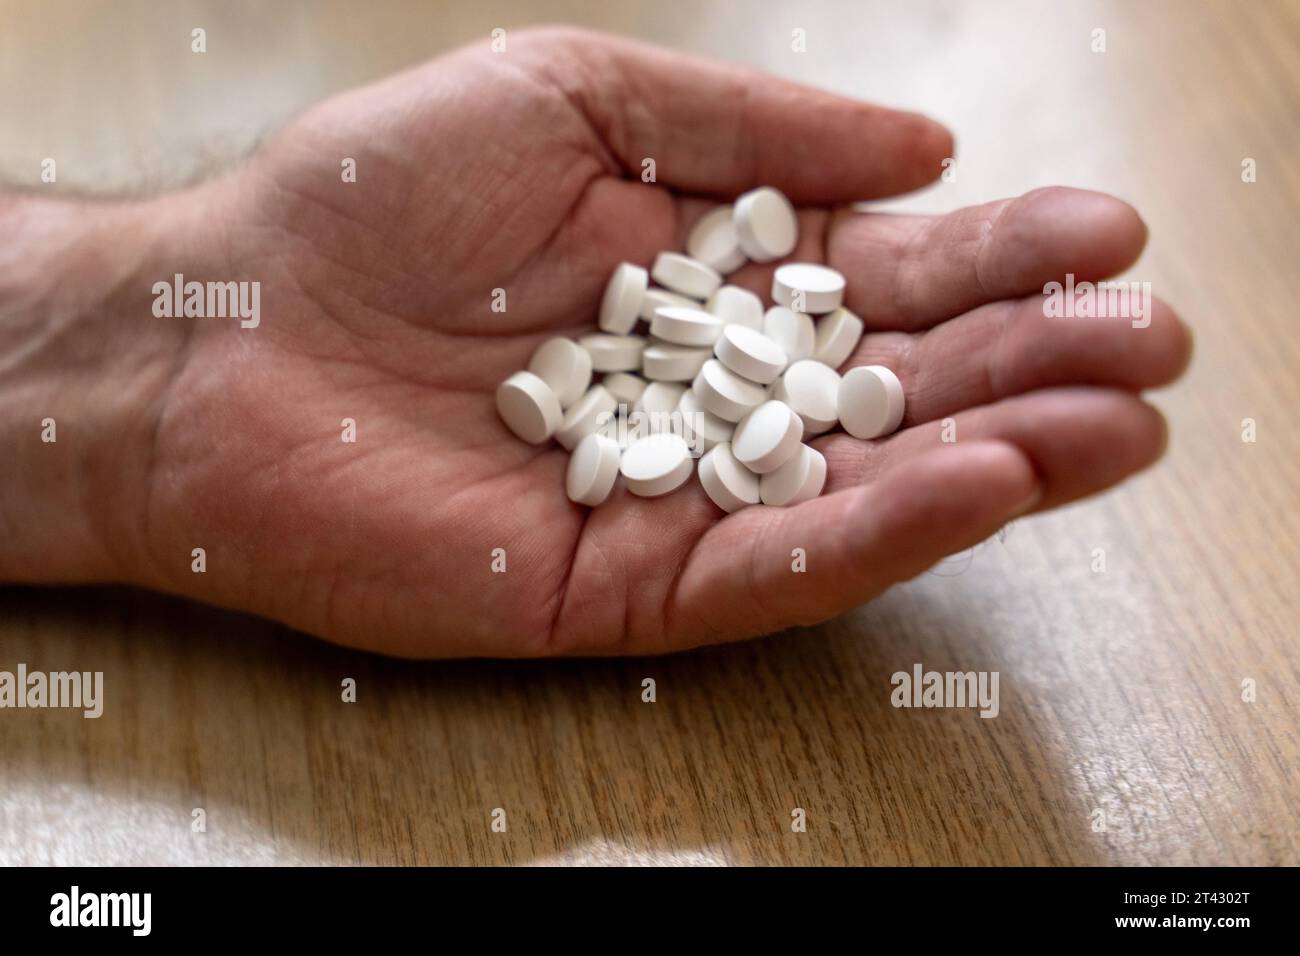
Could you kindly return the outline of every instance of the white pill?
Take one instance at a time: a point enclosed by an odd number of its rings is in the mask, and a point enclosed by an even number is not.
[[[513,374],[499,386],[496,392],[496,403],[499,414],[506,425],[517,437],[531,444],[539,444],[552,436],[561,425],[564,414],[557,398],[546,382],[532,372],[521,371]]]
[[[689,382],[698,374],[703,365],[713,354],[709,348],[693,348],[655,341],[646,347],[643,354],[643,375],[653,381],[678,382]]]
[[[669,493],[682,485],[691,475],[693,463],[688,445],[683,438],[674,434],[652,434],[634,441],[622,454],[620,469],[629,491],[641,497],[653,497]]]
[[[733,206],[723,205],[715,208],[703,216],[692,229],[686,243],[686,250],[689,256],[724,274],[734,271],[744,265],[746,260],[744,253],[740,249],[733,222]]]
[[[772,299],[777,303],[798,312],[820,315],[832,312],[840,307],[845,289],[845,279],[840,273],[827,267],[809,263],[791,263],[779,266],[773,274]]]
[[[648,274],[643,267],[624,262],[616,268],[606,286],[600,307],[598,325],[605,332],[622,335],[629,333],[635,324],[648,283]]]
[[[593,370],[600,372],[638,371],[641,366],[641,355],[647,341],[642,337],[634,335],[619,335],[604,333],[593,333],[579,338],[578,343],[591,355]]]
[[[818,320],[816,330],[813,358],[829,367],[837,369],[845,363],[856,348],[863,334],[864,323],[860,318],[845,308],[840,308]]]
[[[657,255],[650,274],[659,284],[674,292],[703,301],[713,294],[722,283],[722,278],[717,271],[705,264],[688,256],[671,252],[662,252]]]
[[[904,396],[901,384],[892,371],[882,366],[866,366],[852,369],[843,376],[839,387],[837,404],[839,420],[848,433],[859,439],[869,439],[879,437],[895,431],[902,420],[904,409]]]
[[[704,363],[692,386],[698,403],[701,408],[727,421],[737,422],[766,399],[766,393],[762,386],[750,382],[728,369],[715,359],[710,359]]]
[[[655,310],[661,306],[675,306],[699,308],[700,304],[697,300],[662,289],[653,287],[647,289],[644,295],[638,317],[647,321],[653,320]]]
[[[735,423],[727,421],[705,410],[700,406],[695,392],[691,389],[687,389],[680,398],[677,410],[681,417],[683,429],[683,437],[700,452],[706,452],[722,442],[729,442],[735,429]]]
[[[599,427],[596,433],[615,441],[621,450],[625,449],[633,442],[645,433],[642,420],[638,417],[633,419],[628,413],[609,415],[604,424]]]
[[[566,492],[571,501],[594,507],[604,502],[612,490],[619,471],[620,461],[620,447],[614,439],[594,433],[587,436],[578,444],[570,458],[566,478]]]
[[[788,364],[787,356],[778,344],[761,332],[742,325],[725,326],[715,345],[714,351],[719,361],[732,371],[754,383],[765,385],[774,382]]]
[[[735,286],[723,285],[708,300],[705,307],[725,324],[741,324],[761,331],[764,309],[762,301],[759,296],[748,290]]]
[[[732,452],[730,444],[725,442],[715,446],[700,459],[698,470],[700,482],[709,498],[725,512],[732,513],[748,505],[758,504],[760,497],[759,477],[739,462]]]
[[[804,360],[791,365],[776,383],[770,393],[772,398],[786,403],[802,419],[805,437],[825,433],[836,425],[838,417],[838,395],[841,378],[835,370],[815,360]]]
[[[691,436],[687,435],[683,426],[681,413],[674,409],[667,412],[634,412],[631,419],[636,422],[639,436],[646,436],[660,434],[670,434],[680,436],[687,442],[689,447],[692,443]]]
[[[661,414],[665,415],[676,410],[679,402],[686,389],[684,385],[673,383],[656,381],[649,384],[635,404],[633,410],[650,414]]]
[[[748,258],[757,262],[771,261],[790,254],[796,246],[798,237],[798,223],[794,208],[782,193],[771,187],[761,187],[744,194],[735,202],[733,221],[741,250]]]
[[[791,506],[817,497],[824,488],[827,471],[825,458],[820,452],[806,445],[800,445],[796,453],[781,467],[762,476],[760,482],[760,496],[763,503],[770,506]]]
[[[547,383],[563,408],[569,407],[583,394],[591,383],[592,363],[590,354],[575,342],[567,338],[557,337],[548,340],[534,352],[527,369]]]
[[[764,474],[775,470],[788,461],[798,450],[803,430],[801,419],[783,402],[772,400],[762,404],[746,415],[738,424],[732,438],[732,451],[738,461],[755,473]]]
[[[791,363],[812,357],[815,343],[815,328],[811,316],[804,313],[795,312],[784,306],[776,306],[767,310],[764,316],[763,333],[783,349]]]
[[[647,386],[647,382],[639,376],[625,372],[616,372],[605,376],[600,383],[617,401],[631,409]]]
[[[666,306],[657,308],[650,325],[651,334],[663,341],[678,345],[696,347],[711,347],[716,341],[723,327],[722,321],[714,315],[699,308]]]
[[[567,450],[572,451],[580,441],[588,435],[596,432],[606,417],[614,412],[618,403],[600,384],[593,386],[564,413],[564,418],[555,434],[556,440]]]

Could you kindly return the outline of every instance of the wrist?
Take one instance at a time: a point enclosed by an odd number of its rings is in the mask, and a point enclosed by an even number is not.
[[[184,359],[191,333],[189,324],[154,319],[152,286],[205,255],[193,242],[195,232],[180,219],[189,205],[172,196],[140,202],[99,202],[25,197],[0,197],[0,233],[8,237],[7,251],[0,254],[0,445],[8,462],[0,475],[0,580],[36,583],[140,580],[147,552],[141,526],[147,509],[152,442],[171,382]]]

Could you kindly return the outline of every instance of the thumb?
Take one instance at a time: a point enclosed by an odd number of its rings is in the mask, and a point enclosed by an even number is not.
[[[705,60],[626,39],[570,28],[531,30],[517,41],[532,70],[577,104],[613,159],[626,171],[640,173],[644,158],[655,158],[658,180],[682,191],[733,196],[758,185],[774,185],[797,203],[833,204],[899,194],[925,185],[940,176],[942,159],[953,155],[952,136],[944,127],[918,114],[875,106],[734,65]]]

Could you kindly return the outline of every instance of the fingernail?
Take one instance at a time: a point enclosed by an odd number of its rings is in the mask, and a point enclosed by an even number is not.
[[[1042,484],[1036,484],[1029,495],[1009,513],[1009,520],[1020,517],[1034,510],[1043,498],[1044,490]]]

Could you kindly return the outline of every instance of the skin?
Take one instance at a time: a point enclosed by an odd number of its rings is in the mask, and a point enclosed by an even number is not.
[[[214,183],[142,202],[101,204],[15,197],[0,200],[0,378],[0,436],[10,461],[0,475],[0,578],[25,583],[120,581],[253,612],[340,643],[408,657],[655,653],[765,633],[838,615],[993,533],[1011,518],[1098,493],[1157,460],[1166,443],[1164,422],[1137,393],[1175,380],[1189,362],[1190,335],[1169,307],[1158,301],[1148,329],[1117,319],[1044,320],[1041,287],[1068,272],[1095,281],[1127,268],[1142,251],[1147,229],[1129,205],[1099,193],[1053,188],[935,218],[854,213],[844,203],[905,192],[935,179],[954,147],[946,130],[922,117],[862,104],[757,74],[590,33],[551,29],[512,35],[503,55],[478,46],[312,108],[239,169]],[[694,481],[665,499],[638,499],[621,488],[595,511],[569,503],[564,494],[565,451],[517,441],[497,419],[492,392],[550,336],[590,330],[606,277],[621,260],[648,264],[659,249],[681,249],[688,226],[715,202],[769,183],[800,206],[799,260],[825,261],[848,277],[847,303],[869,329],[849,365],[888,364],[906,388],[907,417],[896,435],[870,443],[835,434],[815,441],[829,461],[827,494],[791,509],[753,508],[724,518]],[[235,319],[154,318],[152,285],[179,272],[188,279],[261,281],[261,326],[242,330]],[[728,280],[767,295],[773,266],[749,264]],[[44,417],[57,419],[58,442],[39,441]],[[357,183],[342,182],[341,158],[356,158]],[[656,159],[657,183],[641,182],[642,158]],[[807,573],[790,572],[794,547],[806,551]],[[494,548],[506,549],[507,573],[491,573]],[[190,570],[194,547],[206,549],[206,573]],[[341,441],[343,418],[357,421],[357,442]],[[490,310],[495,288],[507,289],[507,312]],[[946,417],[957,421],[956,443],[938,437]]]

